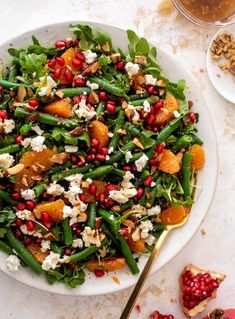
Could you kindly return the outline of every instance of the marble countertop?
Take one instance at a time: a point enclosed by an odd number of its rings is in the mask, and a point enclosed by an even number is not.
[[[205,54],[209,40],[216,30],[197,27],[184,19],[172,6],[169,0],[150,0],[146,1],[136,0],[66,0],[26,0],[22,1],[12,0],[0,0],[3,8],[0,12],[0,43],[16,35],[39,26],[56,22],[70,20],[88,20],[106,23],[123,28],[132,28],[158,46],[174,55],[175,59],[184,62],[186,68],[192,72],[199,84],[207,103],[215,126],[219,153],[219,178],[216,192],[207,216],[203,224],[197,233],[180,254],[159,271],[149,278],[139,298],[140,312],[133,311],[132,319],[146,319],[152,311],[157,309],[167,314],[172,312],[176,319],[184,318],[178,300],[178,276],[185,265],[191,262],[206,268],[223,272],[227,277],[219,290],[217,299],[210,302],[208,309],[218,306],[223,307],[230,307],[235,306],[235,250],[233,224],[235,226],[235,171],[234,167],[235,149],[235,106],[227,102],[218,95],[210,83],[205,68]],[[118,319],[130,293],[131,289],[118,293],[104,296],[96,296],[91,298],[58,296],[29,288],[11,279],[4,274],[0,272],[0,306],[2,319],[101,319]]]

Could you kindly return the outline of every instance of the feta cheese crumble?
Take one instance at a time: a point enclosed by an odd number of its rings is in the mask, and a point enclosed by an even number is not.
[[[72,153],[74,153],[78,151],[78,146],[66,145],[65,146],[65,152]]]
[[[45,240],[43,239],[41,243],[41,249],[39,249],[43,252],[47,252],[45,251],[50,250],[50,246],[51,242],[49,240]]]
[[[96,112],[92,110],[87,107],[86,102],[83,98],[79,103],[78,102],[79,107],[75,112],[78,117],[81,118],[86,118],[84,119],[89,120],[92,119],[95,115],[96,117]]]
[[[139,71],[139,65],[136,63],[128,62],[127,64],[126,62],[125,69],[129,77],[133,77],[132,76],[137,74]]]
[[[129,104],[128,103],[127,109],[126,107],[125,112],[128,117],[134,124],[138,124],[140,117],[140,116],[136,109],[133,105]]]
[[[146,100],[145,100],[143,104],[143,106],[144,112],[149,113],[150,111],[151,106],[149,102]]]
[[[52,183],[47,187],[47,194],[55,196],[59,196],[63,194],[65,190],[64,187],[63,188],[60,184]]]
[[[97,54],[96,53],[91,51],[92,50],[88,50],[81,52],[84,54],[85,58],[85,62],[89,64],[93,63],[96,59],[97,58]]]
[[[6,169],[12,166],[14,162],[14,157],[8,153],[3,153],[5,154],[0,154],[0,167],[4,169]]]
[[[155,86],[157,83],[157,79],[155,78],[150,74],[145,74],[146,85],[151,85]]]
[[[129,199],[133,197],[137,194],[137,190],[134,188],[128,188],[130,189],[124,188],[119,189],[121,190],[113,190],[109,192],[109,198],[110,198],[116,201],[121,204],[127,203]]]
[[[179,118],[180,117],[180,113],[179,112],[175,110],[174,112],[173,110],[173,114],[175,118]]]
[[[79,238],[75,239],[74,238],[72,245],[73,248],[82,248],[83,246],[83,240]]]
[[[60,255],[51,251],[49,255],[45,258],[42,264],[42,269],[46,271],[50,270],[51,269],[55,269],[61,265],[63,263],[68,263],[69,261],[69,256],[65,256],[62,258],[60,258]]]
[[[98,231],[99,230],[92,229],[89,227],[85,227],[83,232],[82,233],[82,238],[84,242],[85,247],[90,247],[91,244],[96,245],[98,247],[102,246],[101,245],[101,241],[105,238],[105,236],[101,234],[101,236]]]
[[[31,145],[33,151],[39,152],[44,151],[42,150],[46,148],[45,144],[44,146],[45,139],[46,138],[42,136],[38,136],[34,138],[32,138],[31,142],[30,146]]]
[[[87,86],[91,88],[91,90],[95,90],[99,89],[99,85],[97,83],[93,83],[88,80],[86,83],[86,87]]]
[[[35,218],[33,214],[30,210],[25,209],[23,210],[17,211],[16,214],[17,217],[22,220],[35,220]]]
[[[21,143],[22,146],[25,147],[29,147],[31,144],[32,138],[28,137],[30,138],[25,138]]]
[[[22,190],[21,193],[22,198],[26,200],[35,200],[35,194],[34,190],[30,189],[25,189],[27,190]]]
[[[36,134],[40,136],[43,135],[44,131],[45,130],[43,130],[38,126],[40,125],[35,125],[31,127],[31,131],[32,129]]]
[[[161,207],[159,205],[155,205],[157,206],[151,207],[151,208],[147,210],[148,215],[150,216],[159,215],[161,212]]]
[[[147,154],[143,154],[139,159],[135,161],[135,164],[138,172],[142,172],[142,171],[147,163],[147,162],[149,158],[145,155]]]
[[[132,157],[133,157],[131,151],[127,151],[125,154],[125,159],[128,164],[129,162]]]
[[[8,134],[12,132],[15,127],[15,123],[14,120],[10,119],[0,119],[0,131],[5,132],[3,133]]]
[[[148,244],[146,245],[152,246],[154,243],[155,245],[156,239],[153,235],[149,234],[151,235],[147,235],[149,236],[145,239],[145,242]]]
[[[108,132],[108,136],[111,138],[115,135],[111,132]]]
[[[146,239],[148,237],[149,233],[149,231],[153,230],[153,225],[151,221],[147,220],[145,221],[141,221],[141,223],[139,227],[139,228],[141,231],[141,238]]]
[[[108,150],[108,154],[112,154],[114,150],[113,146],[112,148],[111,146]]]
[[[7,259],[6,260],[6,265],[8,270],[12,272],[17,272],[19,268],[20,264],[20,262],[19,258],[15,255],[9,255]]]

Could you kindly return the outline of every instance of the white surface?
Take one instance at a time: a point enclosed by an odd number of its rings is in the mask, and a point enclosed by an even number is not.
[[[199,112],[202,120],[198,123],[199,137],[204,141],[204,146],[207,153],[205,166],[198,176],[197,190],[195,197],[197,202],[193,206],[188,220],[186,225],[172,232],[166,242],[158,259],[153,268],[153,272],[165,265],[185,246],[195,233],[205,217],[214,194],[217,177],[218,165],[216,139],[210,116],[201,95],[200,91],[194,78],[178,62],[159,49],[158,52],[158,59],[164,75],[168,77],[172,81],[177,81],[180,79],[185,79],[187,84],[186,92],[189,100],[195,101],[192,110]],[[92,274],[87,274],[85,283],[81,286],[74,289],[67,289],[63,283],[49,285],[45,279],[34,274],[27,268],[21,268],[17,273],[9,272],[6,268],[5,253],[0,251],[0,269],[6,272],[13,277],[22,282],[45,291],[69,295],[94,295],[115,292],[131,286],[136,283],[138,276],[132,276],[127,266],[124,270],[115,274],[109,273],[105,276],[99,279],[95,278]],[[62,39],[69,35],[67,30],[69,22],[44,27],[33,31],[30,31],[14,39],[11,39],[0,47],[2,54],[3,64],[6,62],[3,58],[6,54],[6,60],[8,57],[7,50],[11,44],[13,47],[26,46],[30,43],[32,34],[43,44],[48,46],[53,45],[57,38]],[[108,32],[111,36],[113,41],[113,45],[119,47],[125,52],[127,49],[128,44],[126,32],[116,28],[100,24],[93,24],[94,27],[98,27]],[[146,261],[146,256],[141,256],[139,265],[141,271]],[[113,279],[114,274],[121,281],[118,285]],[[204,123],[207,123],[206,127]]]
[[[175,11],[167,17],[157,16],[155,9],[160,0],[150,0],[144,2],[140,0],[127,0],[112,1],[102,0],[78,1],[44,0],[38,1],[27,0],[23,2],[15,0],[0,0],[3,8],[0,12],[0,22],[1,26],[0,41],[4,41],[11,37],[44,24],[71,19],[84,19],[103,22],[126,28],[132,28],[149,38],[152,42],[174,54],[179,61],[183,62],[196,78],[202,89],[209,106],[216,130],[220,159],[219,179],[216,195],[203,226],[206,231],[206,235],[202,235],[200,231],[180,254],[161,271],[150,277],[138,302],[142,310],[139,315],[135,310],[131,319],[146,319],[151,311],[158,309],[165,313],[173,313],[176,319],[184,318],[178,303],[178,277],[183,267],[190,262],[226,273],[227,277],[219,290],[217,299],[210,303],[209,310],[216,306],[223,306],[228,307],[235,306],[235,272],[234,268],[235,258],[234,230],[235,220],[235,172],[234,168],[235,148],[235,115],[234,106],[222,99],[212,87],[205,71],[205,54],[209,40],[216,30],[208,30],[197,27],[188,22]],[[58,296],[31,289],[0,273],[0,300],[1,318],[6,319],[33,319],[118,319],[131,291],[129,288],[123,292],[101,297],[68,297]]]
[[[235,75],[231,74],[230,72],[226,70],[222,70],[219,66],[224,63],[228,62],[229,61],[224,58],[220,58],[222,59],[216,61],[212,57],[211,51],[210,48],[214,40],[221,34],[227,33],[232,35],[233,38],[235,38],[235,24],[218,31],[212,39],[208,48],[207,55],[207,68],[208,74],[212,83],[214,87],[219,93],[220,94],[231,103],[235,103]]]

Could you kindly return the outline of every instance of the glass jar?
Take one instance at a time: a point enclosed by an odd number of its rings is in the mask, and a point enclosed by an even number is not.
[[[172,0],[176,8],[187,18],[191,21],[201,26],[206,27],[218,27],[225,26],[230,24],[235,23],[235,0]]]

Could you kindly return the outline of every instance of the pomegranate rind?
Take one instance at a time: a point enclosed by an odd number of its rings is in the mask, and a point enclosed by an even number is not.
[[[218,280],[220,284],[226,278],[225,274],[220,273],[213,271],[206,270],[192,264],[188,264],[190,265],[186,266],[180,276],[180,282],[181,292],[183,287],[182,282],[182,278],[183,274],[187,271],[191,271],[195,276],[200,273],[205,274],[205,273],[209,273],[213,279],[217,279]],[[216,298],[217,288],[213,292],[211,296],[204,300],[199,303],[198,305],[191,309],[187,309],[187,308],[183,306],[183,293],[181,296],[180,300],[184,314],[189,318],[191,318],[202,312],[206,309],[208,302],[212,299]]]

